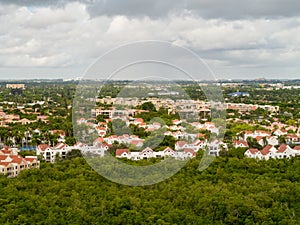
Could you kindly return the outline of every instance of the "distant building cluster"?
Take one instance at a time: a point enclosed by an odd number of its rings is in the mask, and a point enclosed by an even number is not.
[[[8,114],[0,110],[0,127],[5,126],[7,126],[12,123],[18,123],[24,125],[30,124],[38,121],[39,120],[46,123],[48,122],[48,116],[41,116],[40,113],[34,112],[30,113],[37,115],[37,119],[33,120],[30,120],[26,118],[23,118],[21,119],[20,115],[16,114]],[[20,109],[22,113],[23,111],[24,113],[23,109]]]
[[[247,92],[236,92],[228,94],[229,96],[234,97],[250,97],[250,94]]]
[[[210,111],[211,104],[203,101],[197,100],[188,100],[184,99],[178,100],[174,100],[167,98],[149,98],[141,100],[136,98],[124,98],[120,97],[114,98],[106,97],[108,98],[104,98],[98,99],[95,101],[103,104],[120,105],[127,107],[129,109],[118,110],[113,107],[109,110],[105,110],[99,109],[92,110],[92,116],[101,114],[109,116],[109,118],[122,114],[123,115],[131,115],[133,116],[138,113],[143,112],[140,110],[132,109],[146,102],[151,102],[155,106],[156,110],[167,107],[169,113],[179,112],[182,118],[198,118],[200,113],[202,118],[206,118],[211,115],[211,109]]]
[[[263,105],[252,104],[236,103],[225,103],[227,107],[227,109],[231,109],[240,111],[241,112],[253,111],[259,108],[260,108],[272,113],[278,113],[280,108],[278,107],[280,106]]]
[[[24,158],[18,154],[19,150],[15,148],[12,148],[6,147],[1,150],[0,151],[0,173],[1,173],[8,176],[9,177],[16,177],[22,170],[34,168],[38,168],[40,167],[40,163],[37,158],[37,156],[27,156]]]
[[[6,88],[11,89],[20,89],[24,90],[25,88],[25,84],[6,84]]]

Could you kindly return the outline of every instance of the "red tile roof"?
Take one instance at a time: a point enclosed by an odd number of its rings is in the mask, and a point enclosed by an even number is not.
[[[294,150],[300,151],[300,145],[296,146],[295,145]]]
[[[246,141],[242,140],[241,140],[234,141],[234,144],[237,145],[241,145],[241,144],[245,146],[246,147],[248,147],[248,143]]]
[[[9,155],[12,154],[12,151],[7,149],[3,149],[2,151],[1,149],[1,152],[7,155],[8,153]]]
[[[129,149],[117,149],[116,152],[116,156],[120,156],[125,152],[128,154],[129,153]]]
[[[168,152],[166,151],[174,152],[174,150],[169,147],[166,147],[163,152]]]
[[[132,140],[130,143],[130,144],[137,145],[140,143],[142,143],[142,141],[140,140]]]
[[[273,147],[271,145],[267,145],[264,149],[260,151],[262,155],[268,155],[266,154],[270,153],[270,149]]]
[[[255,153],[259,152],[259,150],[255,148],[250,148],[249,150],[251,154],[257,154]]]
[[[277,151],[278,153],[282,153],[285,152],[286,148],[287,150],[287,145],[283,144],[281,145],[280,146]]]
[[[101,137],[99,137],[95,139],[94,142],[104,142],[104,139]]]
[[[9,165],[11,163],[9,162],[0,162],[0,165],[5,166],[5,167]]]
[[[26,161],[32,162],[36,160],[35,158],[25,158]]]
[[[191,153],[194,157],[196,155],[196,151],[195,153],[194,149],[190,148],[185,148],[184,151],[184,153]]]
[[[176,144],[177,145],[180,147],[182,147],[186,144],[188,143],[184,141],[177,141]]]
[[[0,155],[0,161],[6,160],[8,156],[9,158],[9,155],[8,155]]]
[[[37,146],[37,147],[43,151],[44,151],[48,148],[49,148],[51,147],[47,144],[41,144]]]
[[[22,157],[18,155],[11,155],[10,157],[12,158],[12,162],[14,163],[21,164],[23,161],[24,163],[24,161],[23,157]]]

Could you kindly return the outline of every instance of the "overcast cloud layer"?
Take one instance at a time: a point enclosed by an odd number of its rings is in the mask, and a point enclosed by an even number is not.
[[[92,63],[97,57],[114,47],[131,42],[151,39],[167,41],[193,50],[207,62],[215,72],[219,78],[240,78],[240,79],[261,77],[274,78],[299,78],[300,40],[300,4],[296,1],[263,0],[243,1],[198,0],[174,1],[169,0],[161,1],[142,1],[138,0],[122,1],[60,1],[19,0],[14,1],[0,1],[0,78],[43,78],[51,76],[66,78],[80,76],[86,67]]]

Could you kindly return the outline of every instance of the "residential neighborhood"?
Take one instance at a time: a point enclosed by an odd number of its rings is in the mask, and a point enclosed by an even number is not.
[[[19,155],[19,150],[15,148],[6,147],[0,150],[0,173],[8,176],[9,177],[16,177],[23,170],[32,169],[34,168],[39,169],[40,167],[40,162],[37,158],[37,156],[25,156],[25,158]]]
[[[78,126],[79,135],[73,137],[72,125],[66,118],[72,108],[70,104],[65,104],[65,110],[61,106],[63,102],[63,92],[57,94],[57,100],[53,101],[48,97],[43,96],[33,99],[26,103],[21,104],[13,101],[13,95],[3,101],[0,105],[0,124],[3,130],[0,140],[3,146],[17,147],[22,150],[36,150],[34,155],[47,162],[55,163],[58,159],[65,159],[67,154],[76,148],[84,155],[103,157],[107,154],[112,154],[119,158],[126,158],[130,160],[139,160],[151,158],[157,158],[173,157],[177,159],[194,158],[198,153],[202,152],[210,156],[222,156],[232,149],[242,149],[245,157],[261,160],[278,159],[295,157],[299,154],[297,150],[300,143],[299,119],[295,118],[284,121],[282,116],[290,116],[290,112],[283,111],[279,106],[266,102],[262,105],[259,101],[245,103],[236,101],[240,99],[252,99],[253,94],[249,91],[243,92],[230,92],[225,99],[225,103],[214,103],[208,102],[203,99],[180,99],[180,93],[169,95],[161,95],[161,89],[165,93],[173,93],[170,86],[162,84],[157,90],[159,94],[155,96],[155,91],[146,98],[109,96],[103,96],[96,99],[86,99],[96,102],[96,107],[92,108],[90,113],[85,113],[75,119],[73,124],[76,131]],[[213,108],[226,111],[226,117],[216,122],[211,120]],[[18,87],[6,85],[4,90],[9,93],[15,90],[25,92],[32,87],[28,85]],[[233,90],[237,86],[233,83],[222,86],[226,89]],[[286,86],[270,86],[277,90],[287,90]],[[151,116],[164,118],[161,120],[151,120]],[[56,107],[49,110],[49,100]],[[5,131],[14,127],[15,131],[9,131],[10,135]],[[119,155],[119,149],[127,149]],[[155,139],[163,143],[155,144]],[[169,150],[173,153],[166,153],[165,149]],[[266,90],[265,85],[259,89]],[[147,152],[146,156],[142,155]]]
[[[300,225],[300,1],[261,0],[257,1],[177,0],[0,0],[0,216],[0,225]]]

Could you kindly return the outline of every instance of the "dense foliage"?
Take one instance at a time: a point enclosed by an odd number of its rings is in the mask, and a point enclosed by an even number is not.
[[[30,170],[22,172],[17,178],[11,179],[0,177],[0,200],[1,204],[0,213],[0,224],[7,224],[159,224],[300,224],[300,157],[289,160],[282,160],[256,161],[252,159],[239,159],[232,154],[225,157],[216,158],[210,166],[202,172],[198,170],[199,157],[190,161],[181,171],[169,179],[165,181],[152,186],[138,187],[130,187],[110,182],[92,170],[83,158],[74,158],[53,164],[43,164],[40,170]],[[145,165],[141,160],[140,164]]]

